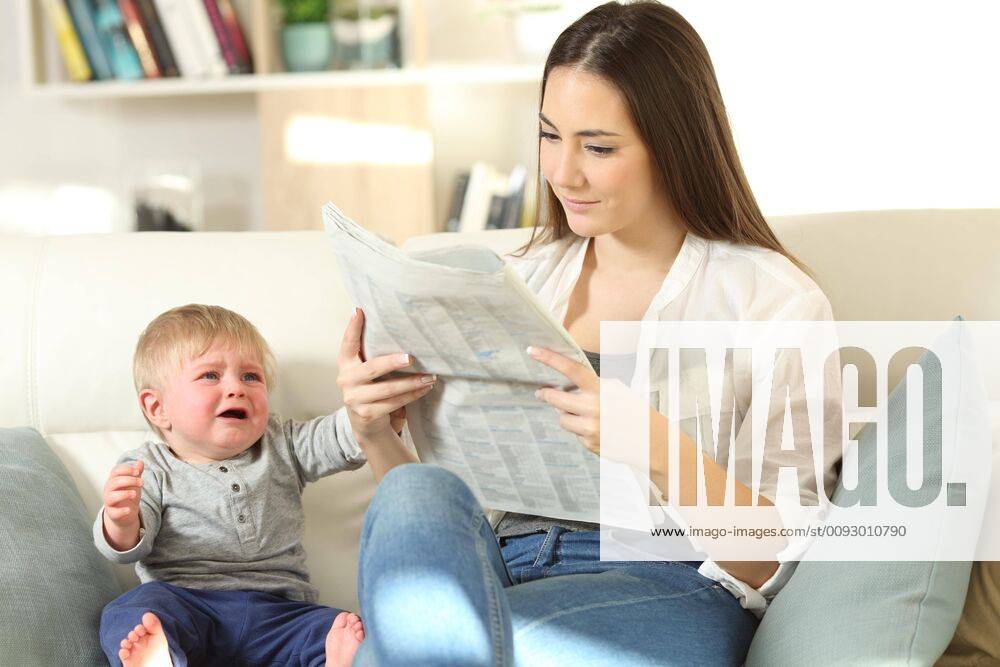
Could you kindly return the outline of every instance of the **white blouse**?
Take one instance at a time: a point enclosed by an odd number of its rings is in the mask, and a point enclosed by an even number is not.
[[[772,320],[833,321],[832,309],[826,296],[814,281],[786,257],[772,250],[722,241],[710,241],[688,232],[677,256],[643,317],[644,321],[714,320],[719,321],[765,321]],[[581,273],[589,239],[570,235],[554,242],[533,248],[522,257],[504,257],[560,322],[564,321],[573,289]],[[739,600],[742,606],[761,617],[770,601],[790,578],[798,561],[781,562],[775,574],[757,590],[738,580],[709,559],[699,567],[701,574],[720,583]],[[824,484],[835,482],[838,448],[825,447],[824,452]],[[773,501],[776,491],[775,479],[773,484],[761,483],[760,493]],[[802,485],[801,499],[816,502],[816,495]],[[738,480],[749,486],[752,480]],[[502,514],[491,521],[495,526]],[[665,414],[666,404],[658,407]]]

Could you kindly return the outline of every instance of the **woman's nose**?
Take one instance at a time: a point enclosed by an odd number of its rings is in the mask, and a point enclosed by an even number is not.
[[[571,148],[564,148],[559,154],[552,180],[553,184],[560,188],[572,189],[573,188],[578,188],[585,184],[585,179],[582,171],[579,167],[578,161],[575,150]]]

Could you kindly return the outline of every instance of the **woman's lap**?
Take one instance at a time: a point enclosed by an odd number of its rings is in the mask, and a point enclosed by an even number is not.
[[[435,467],[421,465],[408,472],[407,498],[383,498],[382,506],[410,505],[411,517],[393,510],[393,531],[401,531],[402,542],[421,540],[421,551],[441,548],[434,574],[440,577],[441,563],[455,563],[456,578],[472,584],[474,596],[483,586],[467,571],[469,563],[479,563],[481,573],[493,579],[504,597],[498,613],[482,613],[478,619],[484,633],[493,634],[493,645],[513,643],[513,656],[505,655],[499,663],[538,664],[658,664],[683,663],[741,664],[757,625],[756,619],[716,582],[701,576],[690,563],[602,562],[597,557],[598,533],[569,533],[558,527],[538,534],[505,539],[501,548],[488,530],[482,529],[482,510],[458,478]],[[412,626],[414,618],[405,618],[406,609],[382,606],[382,627],[389,632],[393,617]],[[369,568],[383,556],[362,549],[362,568]],[[438,617],[444,621],[462,612],[460,606],[443,611]],[[459,540],[445,528],[451,521],[464,536]],[[422,513],[433,516],[428,527],[417,523]],[[470,525],[480,526],[478,531],[465,530]],[[376,574],[368,571],[368,586]]]

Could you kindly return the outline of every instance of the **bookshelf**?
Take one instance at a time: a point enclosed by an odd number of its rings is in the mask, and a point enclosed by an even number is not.
[[[206,78],[174,78],[75,82],[67,80],[49,19],[41,0],[17,0],[21,78],[25,95],[68,103],[91,100],[118,102],[126,120],[132,106],[128,100],[179,98],[187,108],[197,108],[197,100],[226,95],[251,105],[259,125],[260,158],[258,164],[264,229],[314,229],[320,224],[317,212],[324,201],[335,200],[346,213],[400,242],[409,236],[441,230],[445,219],[451,185],[459,171],[468,169],[474,160],[486,160],[506,169],[530,159],[530,141],[536,129],[510,121],[532,116],[543,66],[537,58],[519,55],[504,41],[512,30],[495,16],[482,17],[474,7],[484,0],[398,0],[401,68],[370,70],[332,70],[303,73],[284,71],[280,47],[281,16],[276,0],[232,0],[254,59],[254,73]],[[431,145],[426,155],[406,164],[380,163],[365,156],[358,161],[296,159],[289,151],[289,127],[304,116],[335,118],[343,127],[362,128],[373,126],[397,128]],[[515,126],[518,136],[508,136]]]

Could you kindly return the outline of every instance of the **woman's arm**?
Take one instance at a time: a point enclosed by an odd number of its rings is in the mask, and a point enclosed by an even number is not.
[[[380,380],[383,376],[406,367],[413,363],[409,354],[394,354],[366,359],[363,348],[362,336],[364,324],[364,313],[357,308],[346,329],[339,354],[337,383],[343,394],[344,406],[349,418],[353,434],[372,468],[376,481],[380,481],[385,474],[395,466],[405,463],[418,462],[416,455],[403,443],[399,432],[402,428],[405,415],[405,405],[427,394],[434,386],[436,377],[431,375],[413,375],[408,377]]]
[[[724,500],[729,478],[727,471],[703,451],[679,428],[679,447],[678,462],[681,470],[695,472],[691,474],[679,476],[679,493],[680,506],[676,508],[682,516],[692,516],[686,509],[695,505],[697,498],[697,469],[695,457],[700,456],[703,464],[706,496],[710,505],[721,506]],[[668,452],[668,419],[651,407],[650,412],[650,478],[665,495],[669,487]],[[717,564],[728,573],[755,588],[759,588],[778,570],[778,561],[717,561]],[[753,506],[753,493],[749,487],[734,479],[734,505],[742,507]],[[775,507],[769,499],[761,495],[756,505],[760,507]],[[768,518],[769,525],[781,525],[776,508]],[[783,544],[775,549],[775,553],[784,548]]]
[[[406,446],[399,434],[393,431],[368,438],[358,438],[359,444],[367,459],[377,483],[393,468],[399,465],[407,463],[419,463],[417,456],[410,448]]]

